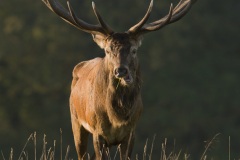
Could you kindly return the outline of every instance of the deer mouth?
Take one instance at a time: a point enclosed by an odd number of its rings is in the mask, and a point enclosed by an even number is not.
[[[119,84],[123,86],[127,86],[133,83],[133,76],[132,78],[131,74],[126,74],[126,75],[122,77],[117,77],[116,75],[116,79],[118,79],[118,84],[116,85],[120,85]]]
[[[126,83],[127,84],[131,84],[133,81],[133,79],[131,75],[129,74],[128,74],[122,78]]]

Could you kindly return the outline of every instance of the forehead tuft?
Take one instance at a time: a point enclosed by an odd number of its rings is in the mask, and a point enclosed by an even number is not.
[[[115,33],[111,35],[112,40],[113,39],[124,40],[128,40],[130,38],[129,34],[125,33]]]
[[[130,36],[126,33],[115,33],[109,37],[110,42],[114,45],[122,45],[125,44],[123,45],[130,44]]]

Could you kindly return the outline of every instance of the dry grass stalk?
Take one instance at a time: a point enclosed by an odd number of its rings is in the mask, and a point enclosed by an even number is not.
[[[169,153],[167,153],[167,140],[166,138],[162,144],[160,159],[161,160],[179,160],[181,159],[188,160],[190,156],[189,154],[182,154],[182,151],[175,152],[175,141],[173,150]],[[38,159],[43,160],[54,160],[56,155],[55,156],[56,150],[56,140],[54,140],[53,148],[51,147],[50,146],[47,150],[47,146],[46,135],[44,135],[43,140],[42,152],[40,158]],[[18,160],[28,160],[33,158],[29,158],[29,154],[26,150],[27,145],[32,141],[33,141],[34,147],[34,160],[37,160],[37,147],[36,136],[36,132],[34,132],[34,133],[30,135],[25,144],[18,158]],[[150,151],[148,155],[148,138],[145,143],[142,158],[144,160],[152,160],[153,150],[156,135],[154,135],[151,145]],[[217,139],[217,138],[220,134],[218,133],[209,141],[207,143],[204,150],[200,160],[207,160],[207,152]],[[118,146],[115,153],[113,157],[111,157],[110,150],[108,149],[104,151],[106,151],[107,159],[110,160],[115,160],[119,158],[118,155],[120,155],[120,146]],[[70,160],[69,157],[70,146],[67,146],[67,147],[65,155],[64,160]],[[60,130],[61,137],[60,140],[60,150],[60,157],[63,158],[62,147],[62,131]],[[11,147],[11,149],[8,160],[13,160],[13,150]],[[229,138],[229,160],[231,159],[230,136]],[[2,151],[1,150],[2,160],[7,160],[6,159]],[[85,157],[89,160],[91,156],[87,153]],[[138,160],[138,155],[137,153],[133,159]]]
[[[19,155],[17,160],[27,160],[31,159],[37,160],[37,143],[36,138],[37,136],[35,131],[34,133],[30,135],[25,144]],[[47,148],[46,134],[45,136],[44,134],[43,140],[42,151],[41,155],[39,159],[42,160],[54,160],[56,155],[55,156],[56,150],[56,140],[54,140],[53,147],[53,148],[51,147]],[[34,151],[33,156],[35,158],[29,158],[29,155],[27,151],[26,152],[26,148],[30,142],[33,142],[34,147]],[[64,160],[68,160],[69,158],[68,159],[70,148],[69,146],[68,146],[66,151]],[[11,147],[11,149],[8,160],[13,160],[13,150]],[[61,153],[60,157],[62,157],[62,133],[60,130],[61,136],[61,144],[60,142]],[[7,160],[6,159],[2,151],[1,150],[2,159],[5,160]]]

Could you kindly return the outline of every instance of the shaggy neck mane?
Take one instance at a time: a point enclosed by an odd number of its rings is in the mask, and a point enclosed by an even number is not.
[[[97,83],[95,83],[99,86],[95,86],[101,91],[99,93],[103,94],[106,98],[104,101],[104,105],[111,116],[111,118],[113,118],[118,121],[128,121],[129,118],[133,113],[136,106],[135,104],[136,100],[140,94],[141,84],[141,79],[139,66],[137,66],[137,70],[134,72],[136,72],[134,76],[134,82],[129,86],[123,86],[119,84],[119,80],[115,78],[113,74],[109,69],[105,62],[106,58],[103,58],[103,62],[101,67],[98,75],[96,78]]]

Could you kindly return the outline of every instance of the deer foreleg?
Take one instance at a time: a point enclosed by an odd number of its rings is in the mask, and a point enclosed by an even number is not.
[[[76,149],[78,156],[78,160],[82,160],[87,159],[87,149],[88,137],[89,133],[79,122],[76,116],[72,112],[71,115],[72,127],[74,139]]]
[[[133,147],[134,144],[135,134],[134,132],[131,132],[122,142],[120,145],[120,159],[123,160],[130,160]]]
[[[97,135],[93,135],[93,142],[95,154],[94,157],[95,155],[96,160],[103,160],[108,156],[110,156],[109,153],[108,147],[104,140],[101,136]]]

